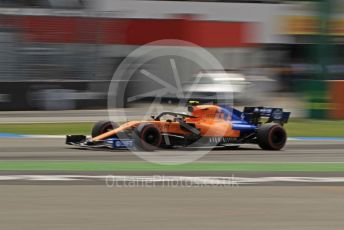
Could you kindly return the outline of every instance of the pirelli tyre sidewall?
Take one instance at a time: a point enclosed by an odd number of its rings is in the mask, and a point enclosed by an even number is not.
[[[156,126],[152,124],[147,123],[145,124],[141,124],[137,127],[135,129],[133,133],[134,144],[137,149],[143,151],[153,151],[157,149],[161,146],[162,140],[162,135],[160,131]]]
[[[262,149],[267,150],[278,150],[282,149],[285,145],[287,140],[287,135],[285,130],[281,125],[274,123],[267,123],[269,124],[264,124],[260,127],[258,128],[257,133],[258,144]]]
[[[105,120],[101,120],[103,121],[97,121],[99,122],[95,123],[92,129],[92,137],[95,137],[112,130],[118,128],[119,126],[116,122]]]

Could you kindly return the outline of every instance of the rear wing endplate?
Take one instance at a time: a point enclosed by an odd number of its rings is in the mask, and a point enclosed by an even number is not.
[[[278,123],[283,125],[283,124],[288,122],[290,116],[290,112],[284,112],[282,108],[262,107],[244,107],[243,114],[245,120],[250,123],[257,124],[258,124],[261,117],[263,117],[268,118],[267,122],[273,122]]]

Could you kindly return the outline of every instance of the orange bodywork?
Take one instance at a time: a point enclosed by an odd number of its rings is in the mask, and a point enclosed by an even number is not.
[[[187,117],[183,121],[189,124],[194,124],[196,128],[200,130],[200,135],[208,137],[230,137],[234,138],[240,136],[240,131],[232,129],[231,116],[226,119],[224,114],[220,106],[214,105],[200,105],[192,107],[192,117]],[[136,127],[141,124],[146,123],[154,124],[162,133],[167,133],[181,135],[190,134],[190,132],[181,128],[180,123],[176,121],[160,121],[153,120],[149,121],[131,121],[126,123],[115,129],[105,133],[93,138],[94,141],[104,140],[105,139],[115,135],[120,132],[125,130],[132,129]]]

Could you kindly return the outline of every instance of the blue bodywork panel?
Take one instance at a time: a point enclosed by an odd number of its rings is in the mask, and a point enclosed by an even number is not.
[[[105,143],[109,145],[109,147],[115,149],[132,148],[134,147],[134,144],[132,139],[124,139],[114,138],[110,138],[105,140]]]
[[[227,119],[229,118],[227,117],[231,117],[231,121],[233,130],[237,130],[243,132],[250,132],[254,131],[257,127],[256,125],[249,124],[245,119],[244,114],[240,111],[231,107],[224,105],[219,106],[222,108],[221,112],[225,113],[224,118]]]

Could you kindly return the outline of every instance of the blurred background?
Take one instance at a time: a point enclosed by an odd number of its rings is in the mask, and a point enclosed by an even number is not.
[[[270,0],[264,1],[251,0],[197,1],[70,0],[0,0],[0,111],[19,110],[52,110],[103,109],[107,108],[107,93],[112,76],[123,59],[131,52],[140,46],[161,39],[179,39],[194,43],[206,49],[220,61],[225,70],[219,73],[218,70],[205,70],[199,75],[201,92],[197,96],[211,95],[212,91],[218,91],[216,86],[236,77],[233,89],[237,105],[251,105],[280,106],[292,111],[295,117],[344,119],[344,2],[339,0],[297,1]],[[143,80],[132,79],[127,86],[124,98],[132,98],[139,88],[142,91],[149,90],[150,82]],[[182,85],[187,90],[188,84],[195,76],[190,73],[190,65],[180,65],[179,68]],[[164,65],[153,63],[155,70],[164,73]],[[130,107],[130,101],[126,100],[121,106]],[[169,78],[167,74],[158,77]]]

